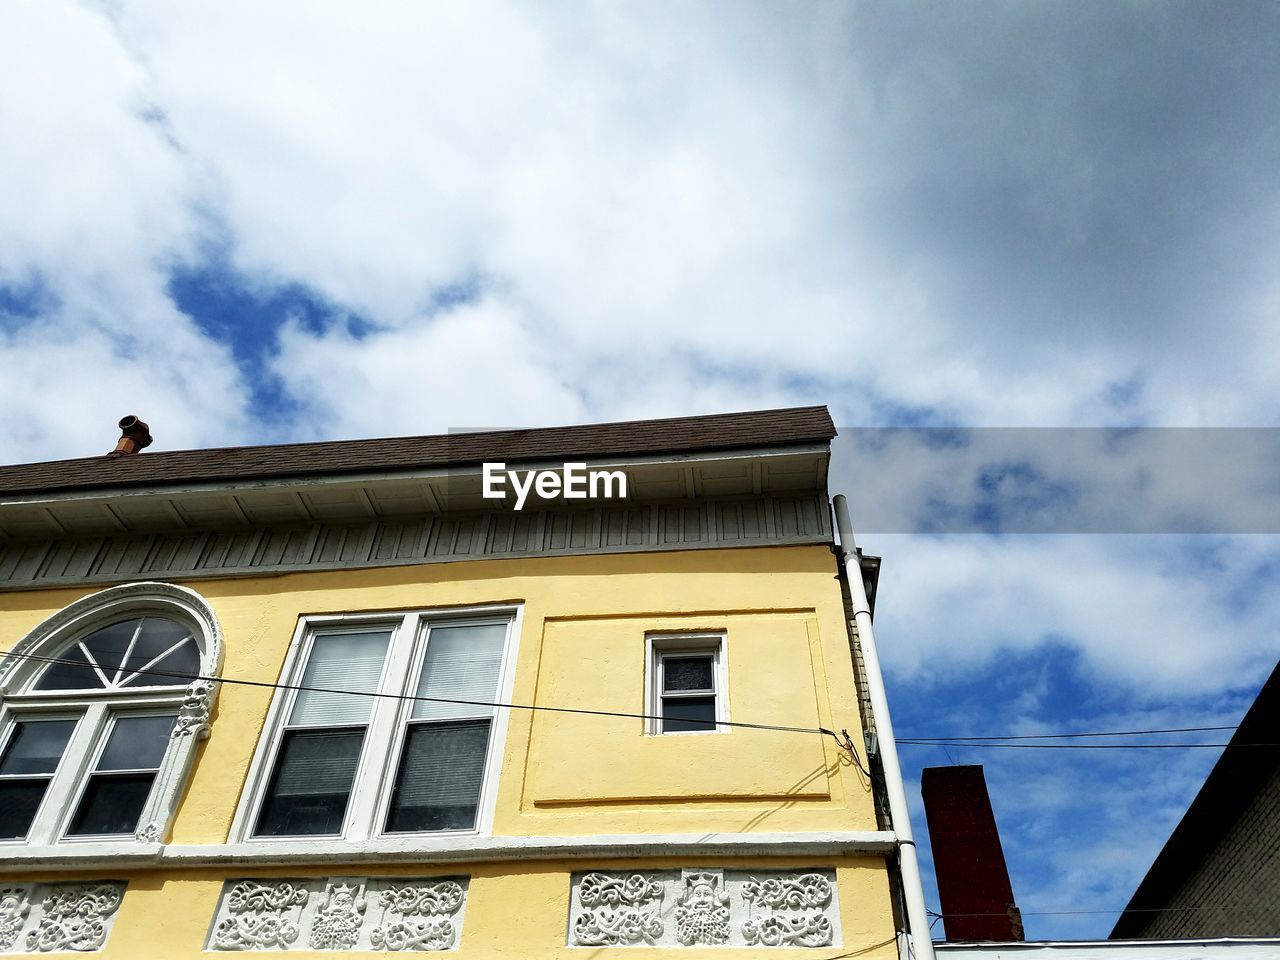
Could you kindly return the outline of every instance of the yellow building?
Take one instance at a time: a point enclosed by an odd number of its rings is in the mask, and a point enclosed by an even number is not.
[[[832,424],[824,408],[525,431],[150,453],[144,425],[128,422],[116,455],[0,468],[0,812],[0,954],[99,952],[108,958],[194,958],[207,952],[247,951],[320,957],[448,950],[464,958],[666,956],[711,946],[724,958],[785,951],[820,956],[896,957],[898,841],[864,771],[869,714],[866,675],[856,678],[849,584],[834,541],[826,485]],[[568,462],[613,474],[557,491],[558,477],[533,485],[517,511],[526,470],[563,471]],[[856,755],[822,731],[849,730]]]

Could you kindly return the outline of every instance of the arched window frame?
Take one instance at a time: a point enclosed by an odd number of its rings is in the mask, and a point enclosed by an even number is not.
[[[199,676],[220,677],[224,652],[223,637],[214,611],[196,591],[169,583],[143,582],[111,587],[71,603],[23,637],[0,659],[0,736],[22,715],[46,717],[62,712],[84,715],[67,745],[28,836],[24,840],[0,841],[0,856],[5,848],[60,845],[79,848],[102,840],[65,837],[71,810],[91,771],[92,762],[112,717],[122,713],[158,709],[175,710],[178,716],[132,842],[159,843],[166,841],[176,809],[189,779],[198,742],[207,737],[220,683],[199,679],[184,685],[71,691],[37,691],[32,689],[47,663],[32,658],[54,656],[72,639],[83,637],[111,623],[143,615],[165,617],[189,625],[199,650]],[[111,837],[109,843],[129,842],[129,837]]]

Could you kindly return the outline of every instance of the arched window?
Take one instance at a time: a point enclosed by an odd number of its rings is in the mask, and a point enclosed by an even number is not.
[[[163,841],[189,774],[197,740],[205,736],[218,684],[205,678],[215,677],[221,669],[222,641],[216,618],[207,603],[192,590],[165,583],[140,583],[111,588],[72,603],[13,646],[0,663],[0,848],[12,844],[42,845],[99,840]]]

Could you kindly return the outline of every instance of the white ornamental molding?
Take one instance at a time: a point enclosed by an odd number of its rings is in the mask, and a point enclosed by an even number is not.
[[[572,920],[572,943],[585,946],[655,944],[664,936],[665,928],[659,913],[664,894],[664,884],[653,876],[641,874],[612,876],[601,873],[587,873],[576,881],[576,901],[582,911]]]
[[[91,952],[100,950],[105,944],[121,903],[126,885],[125,881],[98,881],[60,884],[12,883],[0,889],[0,954],[33,954],[55,952]]]
[[[467,892],[467,878],[401,878],[335,877],[327,878],[247,879],[226,882],[211,928],[206,949],[224,951],[285,951],[289,950],[418,952],[450,950],[458,946]]]
[[[819,872],[788,876],[775,876],[760,880],[753,877],[743,885],[742,895],[758,913],[743,922],[743,934],[749,945],[817,947],[832,945],[832,921],[824,912],[833,899],[833,883]]]
[[[572,874],[568,944],[572,946],[655,946],[692,947],[713,946],[817,948],[840,945],[839,915],[834,869],[763,871],[706,868],[626,873],[586,872]]]
[[[285,949],[299,937],[301,910],[310,897],[304,882],[243,880],[235,884],[224,897],[227,914],[215,925],[212,948],[221,950]]]

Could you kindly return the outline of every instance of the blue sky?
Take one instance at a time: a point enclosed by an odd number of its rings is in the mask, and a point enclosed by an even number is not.
[[[838,449],[833,485],[852,494],[868,548],[886,558],[877,618],[900,728],[922,735],[1237,721],[1275,659],[1280,545],[1273,536],[1271,437],[1198,430],[1171,454],[1148,431],[1114,457],[1099,451],[1100,431],[1058,435],[1042,427],[1275,428],[1280,410],[1280,58],[1280,8],[1270,3],[823,3],[464,5],[18,0],[0,8],[0,439],[7,462],[106,453],[119,415],[136,412],[151,424],[158,448],[439,432],[458,427],[542,425],[826,402],[841,426],[1020,427],[921,458],[915,433],[868,450],[847,436]],[[1213,761],[1213,752],[964,751],[955,760],[984,762],[1031,935],[1105,935],[1111,916],[1038,916],[1039,910],[1120,908]],[[949,758],[917,747],[908,754],[910,771]]]

